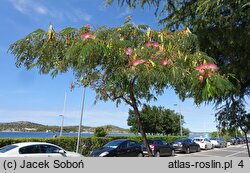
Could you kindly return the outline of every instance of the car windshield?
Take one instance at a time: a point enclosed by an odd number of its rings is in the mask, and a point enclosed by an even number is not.
[[[116,148],[124,141],[112,141],[110,142],[105,145],[104,146],[104,147],[111,148]]]
[[[210,138],[210,140],[220,140],[220,138]]]
[[[182,142],[187,139],[177,139],[173,142]]]
[[[10,145],[0,148],[0,153],[4,153],[9,151],[17,147],[16,145]]]
[[[204,141],[204,139],[194,139],[194,141]]]
[[[210,140],[218,140],[218,138],[210,138]]]

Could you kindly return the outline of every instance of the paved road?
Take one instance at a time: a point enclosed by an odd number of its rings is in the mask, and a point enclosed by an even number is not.
[[[217,148],[210,150],[202,150],[201,152],[191,153],[189,154],[179,153],[177,151],[176,156],[177,157],[212,157],[210,156],[217,157],[248,157],[247,149],[246,144],[241,144],[243,145],[235,145],[229,146],[226,148]]]

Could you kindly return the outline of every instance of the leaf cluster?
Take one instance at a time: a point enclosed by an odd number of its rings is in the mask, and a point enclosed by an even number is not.
[[[136,100],[136,104],[140,104],[143,101],[149,101],[153,99],[157,99],[157,96],[163,94],[164,90],[169,87],[173,88],[182,100],[188,97],[193,97],[195,101],[198,105],[203,101],[211,101],[215,98],[225,94],[228,90],[232,89],[232,85],[228,82],[227,77],[216,73],[204,82],[199,81],[198,73],[195,67],[201,64],[214,61],[208,56],[199,50],[196,36],[190,32],[189,28],[175,32],[169,32],[165,29],[152,31],[145,25],[140,25],[136,26],[128,23],[118,27],[113,28],[107,27],[102,27],[92,30],[85,26],[79,29],[71,28],[66,28],[61,31],[57,32],[50,29],[48,34],[44,31],[40,29],[33,32],[22,39],[12,44],[9,49],[16,59],[16,63],[19,68],[22,65],[29,69],[34,67],[38,68],[41,74],[49,74],[53,77],[60,73],[64,73],[72,69],[76,78],[76,84],[94,89],[97,95],[95,100],[113,100],[119,105],[122,101],[132,106],[132,94]],[[131,55],[126,54],[126,48],[131,48],[133,51]],[[136,60],[140,60],[144,62],[136,65],[132,63]],[[156,44],[156,46],[147,46],[147,43]],[[162,63],[165,58],[169,62],[166,64]],[[85,38],[87,34],[89,37]]]

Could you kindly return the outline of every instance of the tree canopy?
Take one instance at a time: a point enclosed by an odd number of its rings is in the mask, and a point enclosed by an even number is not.
[[[160,23],[165,24],[167,29],[171,31],[175,31],[183,28],[184,27],[189,27],[193,33],[197,35],[198,40],[201,50],[205,52],[216,60],[220,69],[224,74],[229,72],[235,74],[236,79],[231,78],[231,82],[233,82],[236,88],[232,93],[235,95],[243,97],[245,95],[250,96],[250,76],[248,75],[250,67],[250,57],[249,59],[250,51],[250,5],[249,0],[226,0],[228,1],[220,0],[118,0],[118,5],[127,5],[132,8],[151,6],[155,8],[155,11]],[[115,0],[106,0],[107,4],[111,4]]]
[[[212,59],[204,53],[199,50],[196,37],[187,29],[173,33],[166,30],[153,31],[146,26],[142,25],[134,26],[130,23],[116,28],[102,27],[92,31],[89,26],[84,26],[80,29],[70,28],[66,28],[56,34],[51,25],[48,33],[40,28],[10,46],[10,51],[15,55],[17,68],[23,65],[28,69],[37,67],[42,75],[50,73],[53,78],[59,73],[64,73],[71,69],[75,72],[76,82],[72,87],[78,84],[88,86],[96,91],[97,95],[97,99],[106,100],[111,99],[119,104],[122,100],[130,105],[132,104],[128,97],[131,89],[129,84],[133,83],[133,91],[139,102],[142,98],[148,101],[152,99],[156,99],[155,95],[162,94],[164,89],[172,86],[182,99],[189,97],[194,98],[197,105],[203,101],[209,101],[218,96],[223,95],[231,87],[225,76],[220,75],[217,71],[217,67]]]
[[[145,133],[154,134],[175,135],[179,135],[180,131],[180,115],[176,113],[172,110],[166,109],[164,107],[160,107],[145,105],[144,104],[140,112],[143,126],[144,128]],[[131,126],[130,131],[135,133],[139,133],[139,129],[137,124],[136,121],[136,117],[134,111],[130,109],[129,112],[128,122],[128,126]],[[188,135],[187,133],[188,129],[185,129],[185,134],[183,135]],[[183,116],[181,116],[182,120],[182,125],[183,127],[184,119],[183,121]]]
[[[112,28],[104,26],[92,31],[91,25],[85,25],[79,29],[73,28],[66,28],[58,32],[54,31],[51,24],[48,32],[39,29],[12,44],[9,49],[15,57],[17,67],[24,66],[28,69],[36,67],[41,74],[50,74],[53,78],[59,73],[64,73],[71,69],[74,73],[76,78],[76,82],[71,84],[71,89],[77,85],[92,88],[96,93],[96,100],[113,101],[118,105],[123,102],[131,106],[135,112],[139,129],[148,152],[151,153],[146,138],[141,121],[139,107],[142,103],[157,99],[157,96],[163,94],[164,90],[169,87],[173,88],[178,95],[183,99],[190,97],[194,98],[195,103],[199,104],[204,101],[208,102],[225,95],[232,89],[231,83],[227,80],[228,76],[222,75],[218,72],[217,67],[213,60],[199,49],[196,36],[190,32],[188,28],[175,32],[170,32],[165,29],[159,30],[151,30],[148,26],[142,25],[136,26],[126,22],[124,25]]]

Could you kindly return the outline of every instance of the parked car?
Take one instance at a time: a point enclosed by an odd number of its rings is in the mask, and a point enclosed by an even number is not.
[[[239,143],[242,144],[246,143],[246,138],[244,137],[239,137]]]
[[[236,138],[231,138],[231,144],[234,145],[238,144],[238,142]]]
[[[172,145],[161,139],[150,139],[149,141],[148,139],[149,146],[152,152],[153,156],[157,157],[164,156],[173,156],[175,155],[175,151]],[[143,150],[143,154],[146,155],[148,155],[148,153],[145,146],[143,144],[142,146]]]
[[[48,143],[38,142],[22,142],[24,143],[19,143],[13,144],[0,148],[0,157],[81,157],[82,155],[77,153],[66,151],[62,148],[56,145]]]
[[[217,137],[213,138],[210,138],[210,142],[212,143],[213,147],[222,148],[227,147],[227,144],[225,140],[221,138],[215,138]]]
[[[174,144],[172,144],[176,152],[177,151],[184,152],[188,154],[188,153],[193,152],[200,152],[201,150],[199,144],[195,143],[193,140],[185,138],[186,139],[177,139],[172,143]]]
[[[206,138],[200,137],[196,137],[192,140],[196,143],[199,144],[201,149],[205,149],[205,150],[209,149],[213,149],[214,147],[210,141]]]
[[[137,157],[143,157],[143,153],[141,145],[136,141],[132,140],[122,139],[117,139],[119,140],[114,140],[109,142],[101,148],[99,149],[93,150],[90,154],[90,156],[95,157]]]

